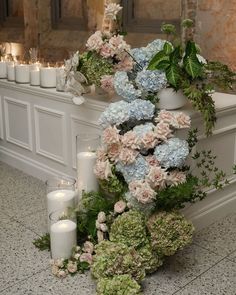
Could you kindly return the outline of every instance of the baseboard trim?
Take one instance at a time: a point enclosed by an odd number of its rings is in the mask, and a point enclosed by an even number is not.
[[[234,177],[230,182],[223,190],[219,191],[215,191],[209,192],[208,196],[205,200],[189,205],[184,209],[182,211],[188,219],[192,221],[196,229],[199,230],[228,215],[231,213],[236,212],[236,180]],[[21,154],[6,148],[0,145],[0,160],[14,167],[23,171],[28,174],[45,181],[48,177],[53,176],[57,176],[70,177],[69,175],[65,174],[39,162],[29,158]]]
[[[4,162],[26,173],[42,180],[45,181],[51,176],[71,177],[71,176],[61,172],[41,163],[21,154],[6,148],[2,146],[0,146],[0,161]]]

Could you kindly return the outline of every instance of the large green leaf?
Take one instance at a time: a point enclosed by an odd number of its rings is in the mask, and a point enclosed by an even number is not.
[[[177,47],[176,47],[172,53],[170,55],[170,61],[172,64],[176,64],[177,65],[182,58],[181,51],[181,47],[179,46]]]
[[[160,70],[164,70],[164,71],[170,66],[170,62],[167,60],[164,60],[160,61],[156,67],[156,69]]]
[[[169,56],[167,56],[163,50],[159,52],[151,59],[151,60],[148,66],[148,70],[155,70],[158,65],[161,62],[159,61],[167,60],[167,61],[169,60]]]
[[[168,55],[173,51],[173,46],[168,42],[166,42],[163,47],[163,50],[167,56]]]
[[[169,84],[173,86],[174,88],[178,88],[179,83],[181,79],[180,71],[179,70],[178,66],[177,66],[173,64],[169,66],[166,70],[166,76]]]
[[[198,50],[196,46],[195,42],[191,41],[188,41],[186,45],[185,53],[187,57],[188,56],[193,54],[197,54],[198,52]]]
[[[199,61],[196,55],[197,54],[192,53],[191,55],[185,56],[183,61],[184,67],[186,71],[193,79],[201,76],[203,72],[203,67],[201,63]]]

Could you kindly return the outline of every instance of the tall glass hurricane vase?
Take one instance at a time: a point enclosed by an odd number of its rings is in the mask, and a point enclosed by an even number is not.
[[[78,194],[80,199],[83,192],[98,191],[98,182],[96,177],[94,173],[94,168],[96,160],[96,151],[100,143],[100,135],[96,134],[78,134],[76,138],[77,152],[77,178]]]

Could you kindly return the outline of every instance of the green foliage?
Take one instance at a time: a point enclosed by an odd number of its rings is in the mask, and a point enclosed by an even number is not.
[[[184,207],[186,202],[188,202],[192,203],[198,200],[200,196],[195,194],[196,190],[198,186],[198,178],[192,175],[188,175],[186,180],[187,181],[183,183],[176,186],[169,187],[165,189],[158,192],[157,195],[156,204],[158,210],[162,209],[163,210],[172,210],[173,208],[178,209],[182,208]]]
[[[191,128],[188,132],[188,136],[187,140],[189,148],[189,149],[190,154],[192,150],[195,145],[197,144],[198,140],[197,135],[198,129],[196,128],[192,129]]]
[[[192,223],[188,222],[183,215],[175,211],[170,212],[158,212],[151,216],[148,221],[147,224],[151,239],[151,243],[153,251],[159,255],[170,256],[174,254],[178,250],[183,249],[186,245],[190,244],[192,240],[192,236],[194,229]]]
[[[97,295],[125,295],[132,295],[141,294],[141,291],[140,293],[141,288],[139,284],[129,275],[117,275],[112,278],[103,278],[98,281],[97,290]]]
[[[79,240],[79,244],[80,244],[87,240],[88,236],[90,236],[95,242],[96,240],[96,221],[98,213],[101,211],[108,213],[113,209],[115,201],[114,199],[107,199],[100,193],[102,192],[90,192],[88,193],[84,193],[81,200],[79,209],[77,213],[77,231]]]
[[[168,35],[172,35],[173,33],[173,36],[176,32],[176,27],[174,25],[170,24],[166,24],[164,23],[161,27],[161,31],[164,33]]]
[[[40,250],[41,251],[47,250],[50,251],[50,237],[49,233],[44,234],[46,235],[41,236],[41,237],[34,240],[33,242],[34,246]]]
[[[194,22],[190,19],[186,19],[182,21],[182,27],[185,28],[192,28],[194,24]]]

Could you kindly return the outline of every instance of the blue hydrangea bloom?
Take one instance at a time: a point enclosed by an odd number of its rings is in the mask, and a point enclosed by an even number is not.
[[[136,62],[137,62],[142,69],[148,66],[149,62],[153,55],[145,48],[147,47],[143,47],[139,48],[135,48],[131,49],[131,54]]]
[[[155,156],[162,166],[166,168],[175,167],[180,167],[184,164],[185,160],[189,153],[189,150],[187,141],[179,139],[180,138],[171,138],[165,143],[161,145],[156,146],[154,153]]]
[[[146,48],[152,56],[155,55],[155,54],[163,49],[164,45],[167,41],[165,40],[159,39],[155,39],[155,40],[148,44]],[[170,45],[172,44],[168,42]]]
[[[155,109],[155,105],[153,104],[149,101],[140,99],[137,99],[132,102],[131,102],[129,106],[130,114],[130,118],[134,120],[149,120],[153,118]]]
[[[134,180],[140,180],[145,179],[145,177],[148,173],[150,168],[149,167],[148,163],[146,161],[143,156],[139,155],[136,159],[134,163],[127,165],[122,164],[124,163],[119,162],[116,164],[116,168],[118,172],[121,172],[126,182],[129,183]]]
[[[126,121],[130,119],[129,103],[124,101],[118,101],[120,102],[111,103],[105,110],[101,115],[98,122],[104,128],[108,127],[110,125],[119,125]]]
[[[133,208],[139,211],[140,211],[146,215],[150,215],[153,210],[155,209],[155,205],[156,205],[154,201],[150,203],[144,204],[139,202],[136,198],[132,196],[130,192],[126,192],[128,193],[125,193],[125,199],[131,206]]]
[[[146,92],[157,92],[164,88],[166,88],[167,84],[167,81],[165,73],[163,71],[155,70],[154,71],[150,70],[144,70],[142,71],[137,73],[137,76],[135,80],[136,83],[139,88],[140,89]]]
[[[127,72],[121,71],[119,71],[115,73],[114,78],[114,86],[116,93],[122,97],[129,102],[141,97],[142,93],[141,90],[135,88],[133,84],[129,79]]]
[[[138,137],[141,138],[147,133],[153,130],[155,126],[151,123],[147,123],[139,125],[138,125],[133,128],[133,130]]]

